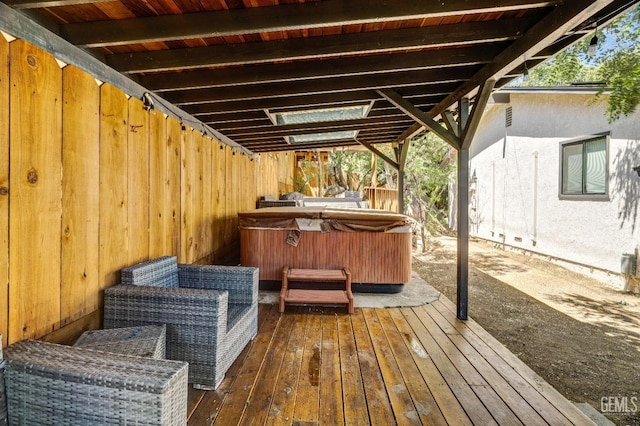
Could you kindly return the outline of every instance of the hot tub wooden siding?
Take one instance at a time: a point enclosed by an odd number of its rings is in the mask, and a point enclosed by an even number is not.
[[[285,229],[249,228],[242,228],[240,232],[241,242],[241,262],[243,266],[259,266],[260,280],[281,280],[282,269],[285,265],[294,268],[323,269],[341,268],[346,266],[351,269],[353,283],[380,284],[404,284],[410,280],[411,270],[411,232],[336,232],[302,231],[298,246],[294,247],[286,243],[289,230]]]

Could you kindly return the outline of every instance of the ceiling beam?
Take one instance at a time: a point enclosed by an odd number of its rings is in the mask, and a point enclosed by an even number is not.
[[[253,134],[272,130],[278,128],[283,129],[285,125],[276,125],[263,114],[262,120],[248,120],[231,123],[221,123],[215,128],[219,130],[224,130],[249,134]],[[396,114],[391,113],[375,116],[368,115],[364,118],[340,121],[316,122],[317,125],[326,127],[334,123],[338,126],[342,124],[352,125],[372,123],[382,123],[394,121],[406,121],[407,116],[399,112]],[[291,129],[304,128],[305,126],[312,127],[314,123],[300,123],[298,124],[289,124]]]
[[[299,110],[332,107],[338,107],[342,105],[353,105],[365,103],[380,99],[379,95],[373,90],[362,90],[360,91],[317,94],[313,95],[300,95],[295,97],[275,98],[265,98],[253,100],[225,101],[216,101],[191,105],[185,105],[184,109],[195,116],[219,113],[224,113],[272,109],[287,110]],[[458,86],[457,82],[402,88],[402,93],[405,98],[410,98],[416,94],[420,94],[421,99],[429,99],[429,102],[437,102]]]
[[[253,7],[240,9],[125,19],[114,21],[102,21],[67,24],[61,27],[63,35],[74,44],[85,47],[101,47],[178,40],[205,38],[340,26],[347,25],[432,18],[466,14],[497,12],[544,7],[554,3],[550,1],[503,0],[498,7],[494,0],[475,0],[471,2],[463,0],[450,0],[446,2],[423,2],[411,0],[395,0],[391,8],[387,0],[335,0],[333,1],[309,2],[297,4],[283,4],[276,7]]]
[[[329,78],[310,81],[303,81],[250,85],[235,87],[212,88],[175,92],[168,92],[162,95],[168,101],[176,105],[184,105],[208,102],[212,99],[219,101],[227,101],[282,97],[339,92],[347,92],[391,87],[432,84],[456,82],[465,80],[475,73],[477,66],[465,66],[465,67],[442,69],[433,69],[369,75],[365,77],[353,76],[338,78]]]
[[[406,116],[391,116],[393,117],[369,118],[309,123],[305,123],[282,125],[272,125],[268,129],[258,128],[234,130],[230,130],[226,133],[234,138],[242,139],[256,135],[261,135],[266,134],[270,136],[286,136],[337,131],[351,131],[374,127],[379,127],[389,124],[397,125],[399,123],[406,123],[407,119]]]
[[[364,146],[369,150],[379,157],[388,164],[392,167],[397,170],[401,169],[400,168],[399,164],[395,161],[391,159],[386,155],[379,150],[373,145],[367,142],[361,140],[357,140],[357,142]]]
[[[471,78],[450,94],[438,105],[430,111],[430,116],[437,116],[456,102],[471,92],[485,81],[491,79],[499,80],[505,74],[555,41],[573,29],[581,22],[595,14],[609,4],[609,0],[573,0],[558,4],[553,10],[535,24],[520,38],[514,41],[510,46],[495,57],[494,61],[483,67]]]
[[[363,103],[370,102],[380,97],[373,91],[372,90],[362,91],[335,93],[328,93],[308,95],[301,95],[296,97],[274,98],[267,98],[252,100],[222,101],[208,102],[199,104],[185,105],[184,109],[195,116],[217,113],[237,112],[280,108],[284,109],[295,108],[338,106],[346,104]]]
[[[358,146],[359,144],[354,139],[336,140],[309,142],[289,144],[283,138],[282,142],[273,142],[265,144],[247,144],[247,149],[251,149],[252,152],[283,150],[293,151],[298,150],[319,149],[344,146]]]
[[[109,2],[114,0],[43,0],[39,1],[35,0],[4,0],[4,3],[11,7],[15,9],[24,9],[47,8],[52,7],[71,6],[83,4],[96,3]]]
[[[11,8],[4,3],[0,2],[0,28],[5,32],[15,37],[20,38],[54,55],[58,60],[75,66],[87,72],[100,81],[111,84],[133,97],[141,98],[148,90],[129,78],[115,71],[93,56],[75,46],[71,45],[65,40],[30,19],[26,15]],[[156,105],[157,110],[174,117],[189,120],[195,127],[206,126],[184,110],[170,104]],[[235,149],[244,149],[212,128],[206,130],[223,143]]]
[[[307,60],[349,55],[358,55],[444,47],[510,40],[516,39],[535,22],[531,17],[516,19],[463,23],[412,28],[300,38],[262,42],[226,44],[198,47],[113,54],[105,56],[107,63],[122,73],[154,72],[220,66],[244,65],[286,60]]]
[[[364,130],[369,129],[378,131],[389,130],[395,131],[397,133],[399,132],[408,125],[407,121],[402,122],[383,124],[362,125],[349,127],[337,128],[332,128],[320,130],[304,130],[278,131],[263,133],[258,133],[253,135],[237,136],[230,132],[224,133],[226,135],[239,143],[244,144],[251,142],[255,142],[269,140],[275,137],[279,137],[311,135],[319,135],[328,133],[354,131]]]
[[[446,128],[458,137],[460,136],[458,127],[452,112],[447,110],[441,115],[443,123],[445,124]]]
[[[190,89],[291,81],[353,75],[363,75],[390,72],[395,72],[452,66],[480,64],[490,62],[504,46],[500,42],[495,45],[488,45],[480,49],[475,47],[453,48],[414,52],[383,54],[322,60],[302,61],[291,63],[264,64],[225,68],[191,70],[178,73],[165,72],[142,75],[137,79],[139,83],[150,90],[157,92],[185,89]]]
[[[468,149],[475,135],[486,106],[495,85],[495,80],[491,79],[483,84],[477,97],[470,117],[466,124],[462,137],[461,149]]]
[[[445,128],[422,111],[405,99],[401,97],[398,93],[390,89],[377,90],[379,94],[395,105],[422,126],[429,128],[430,130],[456,149],[460,147],[461,143],[460,138]]]

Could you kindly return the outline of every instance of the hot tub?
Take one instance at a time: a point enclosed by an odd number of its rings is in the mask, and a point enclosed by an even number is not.
[[[400,285],[397,290],[379,287],[383,291],[399,291],[404,283],[411,279],[411,241],[412,233],[409,218],[404,215],[385,211],[364,209],[341,209],[322,207],[276,207],[243,212],[239,213],[241,256],[241,265],[259,267],[260,281],[280,281],[283,267],[310,269],[331,269],[350,268],[355,290],[368,291],[376,291],[374,285]]]

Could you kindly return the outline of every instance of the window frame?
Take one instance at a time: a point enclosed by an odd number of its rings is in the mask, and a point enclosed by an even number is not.
[[[610,131],[581,137],[561,142],[559,145],[559,165],[558,188],[558,196],[560,200],[591,201],[610,201],[609,184],[609,178],[610,174],[609,165],[609,159]],[[563,193],[564,161],[564,148],[573,145],[581,145],[583,148],[583,159],[584,157],[584,147],[586,143],[604,138],[605,144],[605,192],[602,194],[591,194],[587,193],[575,194],[567,194]],[[582,169],[584,178],[584,161]]]

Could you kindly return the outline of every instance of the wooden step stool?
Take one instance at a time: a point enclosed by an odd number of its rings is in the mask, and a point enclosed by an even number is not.
[[[351,289],[351,275],[348,268],[327,270],[323,269],[308,269],[290,268],[287,266],[283,268],[282,277],[282,286],[280,295],[279,312],[284,312],[285,307],[285,303],[322,304],[346,304],[348,308],[348,312],[352,315],[354,309],[353,304],[353,297]],[[317,282],[345,282],[345,290],[327,290],[305,289],[288,289],[288,281]]]

